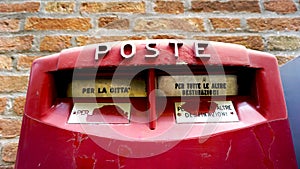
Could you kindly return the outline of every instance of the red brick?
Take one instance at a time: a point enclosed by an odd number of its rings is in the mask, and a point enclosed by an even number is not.
[[[289,61],[295,58],[294,56],[276,56],[278,63],[279,66],[283,65]]]
[[[17,136],[19,136],[20,132],[21,126],[22,121],[17,119],[0,119],[0,133],[2,136],[2,138],[13,138]]]
[[[26,98],[24,97],[18,97],[14,99],[13,104],[13,108],[14,112],[18,115],[23,115],[24,111],[24,109]]]
[[[74,11],[75,3],[73,2],[48,2],[46,5],[45,9],[47,12],[54,13],[73,13]]]
[[[241,29],[241,23],[240,19],[222,18],[211,18],[209,19],[213,29],[216,30],[225,30],[232,31],[236,30]]]
[[[297,8],[294,2],[292,1],[294,0],[265,0],[264,5],[264,6],[266,10],[278,13],[283,14],[295,13],[297,10]]]
[[[262,37],[260,36],[209,36],[205,37],[201,36],[197,36],[193,37],[196,39],[203,40],[215,41],[227,43],[232,43],[242,45],[248,48],[258,50],[264,50],[264,46]]]
[[[7,56],[1,55],[0,56],[0,70],[12,70],[12,58]]]
[[[143,2],[85,2],[81,4],[80,12],[92,13],[111,12],[117,12],[136,13],[145,13],[145,3]]]
[[[143,40],[147,38],[144,36],[103,36],[100,38],[94,37],[80,36],[76,38],[77,44],[79,46],[84,46],[84,45],[100,43],[106,42],[117,41],[134,40]]]
[[[191,10],[195,12],[243,12],[256,13],[260,13],[261,11],[259,5],[259,1],[257,0],[232,0],[224,1],[208,0],[192,0],[191,3],[192,4],[192,8]]]
[[[4,145],[1,153],[2,155],[2,160],[6,162],[15,162],[16,160],[17,151],[18,147],[18,143],[9,143]]]
[[[0,83],[0,92],[22,92],[26,91],[27,87],[28,80],[28,76],[0,76],[0,81],[6,83]]]
[[[123,19],[122,17],[122,19],[115,16],[110,16],[112,17],[100,17],[98,21],[98,26],[102,28],[111,29],[115,29],[124,30],[129,29],[129,20],[127,19]]]
[[[20,27],[19,29],[20,24],[19,26],[20,20],[18,19],[0,19],[0,32],[15,32],[19,31]]]
[[[182,35],[176,35],[164,34],[160,34],[158,35],[154,35],[150,38],[153,39],[186,39],[186,37]]]
[[[184,7],[183,2],[177,1],[162,1],[160,0],[155,2],[156,6],[154,7],[154,11],[160,13],[173,14],[177,14],[184,13]]]
[[[14,165],[0,165],[0,169],[14,169]]]
[[[155,18],[150,19],[138,19],[135,24],[134,31],[151,31],[170,30],[176,30],[194,32],[201,32],[205,31],[203,24],[203,20],[199,18],[175,18],[171,19],[163,18]]]
[[[0,37],[0,51],[12,51],[14,50],[19,51],[30,50],[32,46],[33,40],[33,36],[27,35],[26,36],[22,36],[6,37]]]
[[[38,56],[19,56],[18,58],[17,65],[17,69],[20,70],[26,70],[30,69],[31,66],[33,61],[38,58],[40,57]]]
[[[26,2],[22,3],[0,3],[0,12],[38,12],[40,7],[40,2]]]
[[[25,30],[66,30],[85,31],[89,30],[92,26],[90,22],[92,20],[89,18],[44,18],[30,17],[32,18],[27,18],[25,24]]]
[[[3,114],[5,111],[7,103],[7,98],[0,98],[0,114]]]
[[[71,36],[45,36],[42,40],[40,44],[40,51],[44,51],[57,52],[67,48],[71,47]]]
[[[254,18],[250,19],[247,19],[247,23],[250,31],[264,31],[268,30],[287,31],[299,31],[300,29],[300,18]]]

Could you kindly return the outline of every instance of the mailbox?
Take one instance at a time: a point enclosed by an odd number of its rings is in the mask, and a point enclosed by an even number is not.
[[[297,168],[296,161],[279,73],[275,56],[266,53],[250,50],[238,45],[194,40],[140,40],[103,43],[64,50],[60,53],[37,59],[32,66],[16,164],[16,168],[144,168]]]

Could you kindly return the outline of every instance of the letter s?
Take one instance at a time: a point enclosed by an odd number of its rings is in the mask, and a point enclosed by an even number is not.
[[[147,53],[151,52],[152,54],[154,51],[154,54],[150,55],[145,55],[145,57],[150,58],[154,58],[158,56],[159,54],[159,50],[155,48],[152,48],[156,46],[156,43],[155,42],[151,43],[152,42],[146,44]]]

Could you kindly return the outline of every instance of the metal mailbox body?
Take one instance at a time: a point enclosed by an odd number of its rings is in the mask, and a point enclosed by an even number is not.
[[[275,56],[266,53],[250,50],[238,45],[213,42],[205,42],[189,40],[143,40],[106,43],[64,50],[60,53],[37,59],[32,66],[16,164],[16,169],[50,168],[165,168],[260,168],[297,168],[296,161],[279,73]],[[170,94],[160,94],[158,89],[167,90],[162,86],[175,85],[175,89],[184,86],[171,83],[161,83],[160,80],[169,80],[163,76],[171,76],[187,79],[191,75],[204,79],[208,76],[221,75],[229,78],[232,74],[237,79],[236,90],[232,95],[218,95],[220,90],[216,90],[216,97],[211,93],[206,96],[201,96],[187,89],[188,96],[178,96]],[[204,103],[212,104],[211,99],[216,99],[214,110],[221,100],[229,102],[237,114],[238,120],[222,122],[186,122],[180,123],[176,117],[182,115],[176,111],[176,105],[182,102],[197,104],[202,110]],[[70,123],[70,118],[76,105],[84,106],[93,103],[101,103],[110,108],[114,102],[119,102],[130,106],[130,116],[126,115],[126,119],[119,121],[107,112],[110,120],[117,123],[96,124],[92,123]],[[72,95],[67,94],[76,79],[100,76],[100,80],[117,78],[121,79],[131,78],[145,82],[142,86],[137,82],[137,86],[145,87],[141,94],[135,92],[130,95],[129,99],[119,94],[117,99],[110,95],[102,96],[104,89],[100,87],[93,89],[76,87],[72,89]],[[99,95],[85,97],[75,94],[77,90],[85,94],[97,91]],[[116,92],[117,88],[110,88],[110,92]],[[91,109],[94,114],[98,109]],[[225,87],[221,83],[218,88]],[[127,90],[133,90],[133,85]],[[104,81],[99,83],[104,86]]]

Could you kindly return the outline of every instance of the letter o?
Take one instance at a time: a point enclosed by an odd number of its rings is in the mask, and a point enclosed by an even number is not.
[[[120,51],[121,49],[121,56],[124,58],[129,58],[133,57],[136,53],[136,46],[131,42],[125,42],[127,43],[122,43],[121,47]],[[131,53],[127,55],[126,53],[125,55],[125,47],[126,47],[129,46],[131,47]]]

